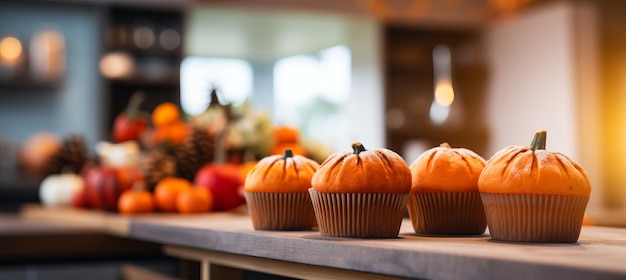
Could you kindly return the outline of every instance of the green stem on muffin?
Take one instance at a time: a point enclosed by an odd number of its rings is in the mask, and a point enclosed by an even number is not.
[[[293,157],[293,153],[291,149],[285,149],[284,151],[284,155],[283,159],[285,159]]]
[[[532,151],[541,150],[545,150],[546,148],[547,135],[547,131],[545,130],[541,130],[536,132],[532,141],[530,147]]]
[[[359,155],[358,154],[361,152],[366,151],[365,147],[359,142],[354,142],[352,145],[353,150],[353,154]]]

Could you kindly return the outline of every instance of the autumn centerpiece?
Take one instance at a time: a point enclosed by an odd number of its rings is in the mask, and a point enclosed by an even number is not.
[[[286,149],[283,155],[273,155],[263,158],[249,173],[245,181],[244,190],[246,200],[254,228],[258,230],[305,230],[310,229],[316,225],[315,216],[308,191],[311,186],[311,179],[313,175],[319,168],[319,164],[314,161],[299,155],[293,155],[292,150]]]
[[[478,179],[485,165],[485,160],[471,150],[463,148],[452,148],[448,143],[443,143],[438,147],[432,148],[424,152],[411,164],[412,182],[411,194],[408,204],[409,213],[415,232],[421,234],[454,235],[475,235],[484,233],[486,226],[486,220],[482,203],[478,189]]]
[[[488,225],[492,239],[508,241],[539,242],[576,242],[579,236],[584,213],[591,191],[591,184],[583,168],[572,159],[561,153],[546,150],[546,130],[536,133],[530,146],[509,146],[496,153],[488,162],[480,176],[478,184],[485,210]]]
[[[321,235],[342,237],[379,238],[394,238],[398,235],[411,186],[411,173],[407,164],[397,153],[387,149],[366,150],[361,143],[356,142],[352,144],[353,151],[336,153],[328,157],[321,165],[319,170],[313,175],[310,192],[317,220]]]

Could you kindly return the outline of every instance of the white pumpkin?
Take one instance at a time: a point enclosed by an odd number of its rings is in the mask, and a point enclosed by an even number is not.
[[[84,187],[84,182],[82,178],[75,174],[60,174],[58,175],[50,175],[45,178],[40,185],[39,194],[40,200],[43,205],[53,207],[66,206],[70,206],[73,198],[77,193],[82,191]]]

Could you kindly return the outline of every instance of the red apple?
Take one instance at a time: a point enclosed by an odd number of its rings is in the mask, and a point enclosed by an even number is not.
[[[93,207],[98,209],[112,211],[117,210],[119,196],[125,191],[131,188],[136,181],[141,180],[140,172],[134,167],[113,168],[109,167],[99,167],[89,167],[83,172],[83,176],[85,183],[85,195],[89,204]]]
[[[145,118],[137,117],[131,117],[126,113],[122,111],[115,119],[113,127],[113,140],[116,142],[135,141],[139,141],[141,137],[143,132],[148,128],[148,124]]]
[[[145,93],[138,91],[132,95],[125,111],[118,114],[114,121],[112,135],[115,142],[135,141],[139,141],[143,133],[148,127],[148,120],[147,113],[139,110],[141,104],[145,98]]]
[[[230,164],[206,164],[197,173],[193,184],[199,187],[208,189],[212,195],[214,200],[213,211],[223,211],[232,209],[244,204],[245,200],[240,191],[243,184],[243,179],[238,166]]]
[[[74,194],[74,195],[71,200],[71,205],[76,208],[86,209],[90,207],[90,205],[86,193],[85,189],[83,189]]]

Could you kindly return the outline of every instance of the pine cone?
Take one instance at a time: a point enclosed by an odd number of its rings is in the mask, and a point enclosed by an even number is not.
[[[176,174],[176,163],[175,158],[169,155],[165,152],[159,149],[155,149],[148,152],[142,157],[140,167],[142,172],[144,176],[144,180],[147,187],[152,190],[160,180],[166,177],[175,176]]]
[[[51,169],[51,173],[55,173],[70,172],[78,174],[84,165],[88,160],[87,148],[85,138],[81,135],[74,134],[69,136],[63,140],[63,145],[60,152],[50,159]]]
[[[193,127],[190,135],[176,151],[177,165],[177,176],[191,180],[193,180],[198,170],[205,164],[213,161],[214,153],[214,140],[208,132],[207,130],[200,127]]]

